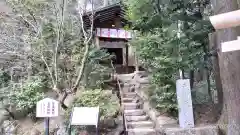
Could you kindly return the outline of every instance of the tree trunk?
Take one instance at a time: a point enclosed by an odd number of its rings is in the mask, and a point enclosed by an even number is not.
[[[85,50],[84,55],[82,59],[80,68],[77,79],[72,89],[72,90],[75,94],[77,91],[78,85],[79,87],[80,82],[82,79],[84,72],[88,57],[89,51],[90,46],[89,43],[85,43],[85,48],[86,46]]]
[[[224,102],[225,101],[227,105],[228,123],[228,128],[227,135],[240,135],[240,110],[239,106],[240,102],[240,70],[240,61],[239,63],[240,56],[240,52],[238,51],[223,53],[219,49],[218,53],[219,59],[219,64],[223,89]],[[238,5],[237,0],[212,0],[215,13],[215,14],[224,13],[236,10],[238,9]],[[240,35],[239,32],[238,28],[228,28],[230,29],[226,29],[219,31],[217,31],[217,37],[218,45],[223,42],[229,41],[236,40],[238,35]]]
[[[190,70],[189,76],[190,80],[190,85],[191,89],[193,89],[194,81],[194,70],[192,70],[194,69]]]
[[[210,76],[209,69],[207,68],[205,68],[205,71],[207,83],[208,94],[210,102],[213,103],[213,98],[211,89]]]
[[[204,72],[206,76],[205,75],[207,82],[208,95],[211,103],[213,103],[212,94],[211,90],[210,75],[209,69],[206,63],[205,65],[204,63],[204,69],[202,69],[206,72]],[[205,54],[204,58],[204,62],[207,63],[207,62],[209,59],[207,55],[206,54],[208,54],[209,50],[209,47],[208,46],[203,44],[203,50]]]

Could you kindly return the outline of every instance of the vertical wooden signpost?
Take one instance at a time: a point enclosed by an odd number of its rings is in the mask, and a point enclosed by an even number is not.
[[[49,126],[50,118],[53,117],[57,117],[59,112],[59,102],[50,98],[46,98],[42,100],[41,99],[38,103],[37,101],[36,113],[36,117],[45,118],[45,135],[49,135]]]

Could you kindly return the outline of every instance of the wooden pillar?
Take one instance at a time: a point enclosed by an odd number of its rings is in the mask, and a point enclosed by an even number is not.
[[[136,53],[136,49],[135,51],[135,55],[134,53],[135,61],[135,71],[139,71],[139,67],[138,58]]]
[[[129,64],[128,65],[129,59],[128,58],[129,52],[128,43],[126,43],[126,73],[128,73],[128,66]]]

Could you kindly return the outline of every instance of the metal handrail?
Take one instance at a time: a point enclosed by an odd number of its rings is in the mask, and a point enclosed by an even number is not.
[[[121,108],[121,112],[122,112],[123,119],[124,131],[125,135],[129,134],[127,132],[128,129],[127,126],[126,122],[127,124],[126,119],[124,111],[124,108]],[[121,107],[122,107],[122,99],[121,99],[123,95],[122,92],[122,88],[120,83],[120,79],[119,81],[118,77],[116,77],[117,84],[119,89],[120,95],[120,100],[119,98],[120,102]],[[111,65],[113,69],[113,78],[115,73],[116,74],[117,74],[116,69],[115,69],[113,64],[111,60]]]

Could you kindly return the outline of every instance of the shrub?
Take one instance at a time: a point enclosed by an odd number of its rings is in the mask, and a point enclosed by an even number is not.
[[[8,95],[10,91],[9,87],[6,86],[8,86],[11,79],[10,75],[6,72],[2,71],[0,71],[0,110],[4,105],[4,104],[6,101],[8,97],[6,96]]]
[[[8,86],[10,79],[11,81],[11,76],[6,72],[2,71],[0,71],[0,87],[4,87]]]
[[[99,106],[100,110],[100,120],[105,120],[103,119],[114,117],[118,112],[120,108],[120,107],[117,96],[113,95],[111,91],[107,90],[95,89],[93,90],[87,90],[82,92],[80,97],[76,98],[73,103],[72,107],[69,108],[67,116],[69,116],[69,112],[71,111],[73,107],[94,107]]]
[[[37,77],[35,77],[23,83],[21,87],[18,87],[14,89],[12,94],[10,94],[11,102],[16,106],[17,110],[24,110],[33,111],[33,110],[35,107],[37,102],[42,99],[44,98],[44,84],[41,78]]]

